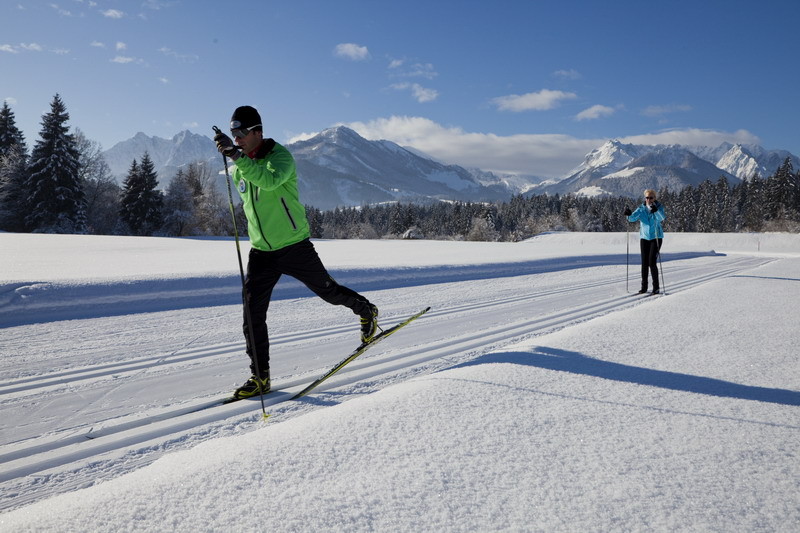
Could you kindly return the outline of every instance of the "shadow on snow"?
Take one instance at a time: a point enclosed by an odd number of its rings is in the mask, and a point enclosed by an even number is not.
[[[800,406],[800,392],[791,390],[762,387],[745,385],[718,379],[639,367],[591,358],[580,353],[546,347],[537,347],[531,352],[509,352],[491,353],[458,367],[497,363],[507,363],[594,377],[621,382],[719,397],[757,401],[792,406]]]

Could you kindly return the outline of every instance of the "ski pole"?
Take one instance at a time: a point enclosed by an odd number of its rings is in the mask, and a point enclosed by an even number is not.
[[[661,254],[660,250],[663,243],[663,236],[658,244],[657,251],[657,255],[661,272],[660,271],[661,279],[661,284],[664,296],[667,294],[664,276],[663,273],[663,263],[661,258]]]
[[[628,293],[630,292],[629,287],[629,233],[630,228],[629,223],[626,226],[626,292]]]
[[[244,309],[245,319],[249,335],[246,339],[247,345],[252,355],[259,390],[263,419],[266,420],[269,416],[265,411],[264,395],[256,350],[254,343],[254,335],[248,297],[245,285],[245,279],[240,247],[231,187],[231,183],[226,156],[222,154],[225,172],[230,211],[232,218],[236,248],[242,287],[242,298]],[[211,126],[216,134],[222,133],[220,129],[216,126]]]

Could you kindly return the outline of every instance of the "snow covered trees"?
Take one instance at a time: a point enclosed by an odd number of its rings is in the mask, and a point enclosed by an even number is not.
[[[40,138],[32,150],[25,187],[26,225],[29,230],[35,232],[64,233],[82,233],[86,231],[85,206],[82,186],[79,176],[79,156],[74,137],[69,132],[66,123],[69,118],[65,105],[57,93],[51,104],[51,111],[43,116]]]
[[[120,188],[113,176],[109,167],[103,155],[101,146],[98,142],[90,140],[80,130],[76,128],[75,139],[79,154],[80,170],[80,178],[83,186],[86,208],[87,232],[94,234],[112,234],[117,226],[119,206]]]
[[[123,186],[123,190],[120,202],[120,218],[129,230],[129,234],[146,236],[151,235],[162,226],[163,194],[157,189],[158,183],[157,176],[150,155],[145,152],[139,165],[134,158]]]
[[[0,112],[0,230],[9,231],[25,231],[24,182],[26,177],[27,161],[27,149],[22,132],[16,127],[14,114],[5,101]]]

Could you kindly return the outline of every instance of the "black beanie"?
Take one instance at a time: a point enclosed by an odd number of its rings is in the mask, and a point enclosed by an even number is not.
[[[260,116],[256,109],[250,106],[241,106],[235,110],[231,118],[230,129],[236,129],[241,128],[248,129],[262,124]]]

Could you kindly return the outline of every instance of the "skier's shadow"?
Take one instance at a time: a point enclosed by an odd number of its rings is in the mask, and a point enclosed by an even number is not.
[[[633,366],[591,358],[580,353],[540,346],[524,352],[504,352],[487,354],[475,360],[458,366],[470,366],[493,363],[509,363],[596,377],[610,380],[707,395],[765,402],[784,405],[800,406],[800,392],[791,390],[744,385],[718,379]]]

